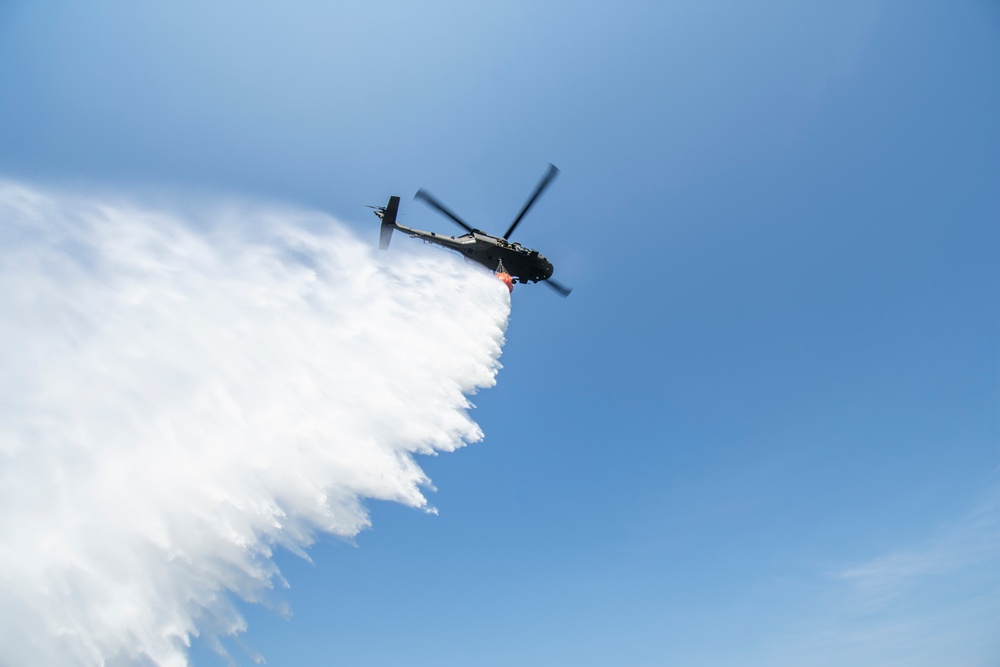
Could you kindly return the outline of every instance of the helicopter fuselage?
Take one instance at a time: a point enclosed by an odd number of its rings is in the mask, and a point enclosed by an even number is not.
[[[455,251],[470,260],[478,263],[495,272],[501,267],[517,282],[522,283],[541,282],[549,279],[553,272],[553,265],[536,250],[475,230],[470,233],[459,236],[453,236],[415,229],[397,223],[393,225],[396,230],[429,243]]]

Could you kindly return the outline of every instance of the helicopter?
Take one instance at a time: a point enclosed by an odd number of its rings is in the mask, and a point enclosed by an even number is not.
[[[503,236],[498,237],[474,228],[467,224],[424,189],[419,189],[415,196],[465,229],[467,233],[460,236],[452,236],[415,229],[399,224],[396,220],[399,204],[399,196],[391,196],[387,205],[383,207],[370,206],[381,221],[379,248],[383,250],[388,249],[393,230],[397,230],[411,237],[457,252],[472,261],[476,262],[497,273],[503,279],[506,274],[508,287],[513,290],[513,282],[524,283],[543,282],[564,297],[570,295],[571,289],[552,279],[553,264],[537,251],[508,240],[530,208],[559,172],[558,168],[551,164],[547,172]]]

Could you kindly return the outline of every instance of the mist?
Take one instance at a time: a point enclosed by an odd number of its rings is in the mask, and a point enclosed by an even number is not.
[[[279,606],[273,589],[285,584],[271,556],[280,548],[302,555],[322,532],[349,539],[370,525],[363,499],[388,500],[427,510],[430,481],[413,456],[452,451],[484,436],[469,414],[469,395],[495,383],[510,304],[508,291],[495,277],[444,252],[418,254],[403,247],[381,254],[328,215],[284,207],[229,202],[187,208],[183,214],[114,197],[65,193],[0,181],[0,664],[86,665],[152,664],[185,666],[191,637],[202,636],[222,650],[217,638],[247,631],[236,600]]]

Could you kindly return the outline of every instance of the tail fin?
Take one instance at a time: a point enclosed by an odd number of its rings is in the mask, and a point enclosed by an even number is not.
[[[380,249],[385,250],[389,247],[390,241],[395,224],[400,198],[397,196],[391,196],[388,204],[382,212],[380,216],[381,220],[380,239],[379,245]]]

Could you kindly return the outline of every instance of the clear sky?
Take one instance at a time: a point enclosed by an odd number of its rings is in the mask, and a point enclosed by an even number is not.
[[[410,196],[425,186],[476,227],[503,232],[551,161],[562,173],[517,231],[516,240],[544,252],[574,293],[565,301],[541,287],[517,287],[497,386],[474,397],[485,442],[421,462],[434,482],[437,516],[387,503],[371,503],[373,527],[351,545],[329,537],[309,551],[314,563],[281,553],[291,620],[259,607],[245,608],[250,629],[230,650],[239,664],[252,664],[240,644],[262,653],[270,665],[995,665],[1000,663],[1000,381],[1000,5],[991,0],[956,2],[851,0],[819,6],[793,1],[470,3],[7,2],[0,3],[0,177],[29,183],[96,187],[169,199],[233,195],[327,211],[375,244],[378,223],[365,207],[401,194],[403,223],[450,233],[456,230]],[[199,667],[222,663],[198,641],[191,660]]]

